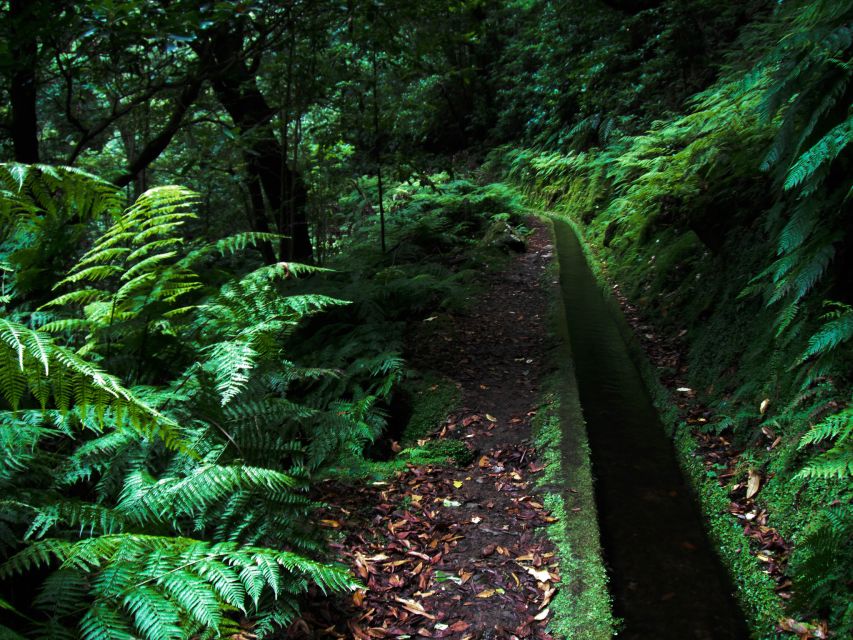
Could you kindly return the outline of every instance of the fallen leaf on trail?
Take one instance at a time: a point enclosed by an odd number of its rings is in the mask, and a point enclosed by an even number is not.
[[[534,577],[537,581],[542,582],[547,582],[551,580],[550,573],[546,570],[538,570],[531,567],[527,569],[528,573]]]
[[[427,618],[434,621],[436,618],[425,610],[422,605],[413,600],[397,597],[393,599],[403,605],[403,608],[410,612]]]
[[[495,423],[497,422],[497,419],[493,416],[492,415],[487,413],[485,416],[488,421]]]
[[[763,416],[766,412],[770,402],[769,398],[765,398],[760,404],[759,410],[761,415]]]
[[[321,525],[332,528],[341,528],[341,523],[336,520],[326,519],[322,519],[319,521]]]
[[[479,524],[482,520],[483,519],[477,516],[475,516],[471,518],[471,522],[474,524]]]
[[[476,597],[481,598],[489,598],[495,595],[496,591],[495,589],[488,589],[483,591],[482,591],[476,595]]]
[[[747,486],[746,498],[749,499],[756,495],[759,491],[761,480],[761,476],[755,470],[751,469],[749,471],[749,477],[748,481]]]
[[[454,480],[456,481],[453,481],[453,486],[456,488],[460,488],[463,486],[463,482],[458,480]]]
[[[539,621],[545,620],[548,616],[551,610],[546,608],[534,617],[534,620]]]
[[[357,553],[354,560],[357,573],[363,579],[367,579],[369,574],[367,564],[364,558],[361,554]]]

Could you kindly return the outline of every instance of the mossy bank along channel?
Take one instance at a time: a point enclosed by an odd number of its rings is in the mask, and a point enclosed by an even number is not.
[[[609,569],[615,614],[624,621],[620,639],[671,639],[734,640],[748,637],[748,631],[731,593],[732,587],[704,532],[701,513],[681,475],[673,449],[620,332],[616,310],[609,305],[589,267],[577,237],[569,225],[555,219],[556,246],[560,262],[560,281],[581,404],[588,430],[604,550]]]

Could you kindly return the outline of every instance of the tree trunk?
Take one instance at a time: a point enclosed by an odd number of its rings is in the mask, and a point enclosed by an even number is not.
[[[170,118],[160,132],[152,139],[133,157],[129,157],[129,165],[124,173],[118,175],[113,178],[113,183],[121,188],[135,181],[140,174],[165,151],[171,141],[181,128],[186,114],[199,96],[203,82],[203,75],[199,73],[187,78],[185,86],[177,97]]]
[[[39,162],[39,145],[38,141],[36,65],[38,50],[34,9],[35,4],[29,0],[10,0],[9,13],[11,24],[11,38],[9,49],[13,63],[10,87],[10,99],[12,115],[12,138],[15,158],[18,162],[32,164]]]
[[[258,88],[253,74],[241,56],[242,34],[238,30],[217,34],[211,42],[213,62],[218,71],[213,81],[213,87],[218,99],[240,130],[244,144],[244,155],[251,188],[256,181],[262,189],[265,202],[258,202],[257,193],[252,196],[253,219],[257,231],[269,230],[269,219],[275,221],[278,233],[288,236],[290,240],[284,247],[283,260],[310,261],[313,253],[305,210],[307,190],[300,173],[288,165],[282,146],[276,138],[271,122],[274,112]]]
[[[378,78],[378,70],[375,46],[372,53],[372,74],[373,112],[374,138],[374,149],[377,177],[378,199],[380,218],[380,243],[382,254],[386,253],[386,231],[384,201],[384,194],[382,172],[381,137],[379,111]]]

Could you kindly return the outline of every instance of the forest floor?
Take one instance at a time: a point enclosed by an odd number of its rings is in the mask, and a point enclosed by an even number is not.
[[[551,341],[546,324],[550,294],[542,282],[553,252],[546,225],[534,219],[526,253],[514,254],[503,271],[485,275],[485,291],[465,311],[411,327],[407,360],[414,369],[437,372],[454,381],[461,391],[461,403],[430,438],[462,439],[473,454],[469,466],[410,466],[387,480],[357,484],[329,481],[322,488],[331,506],[322,516],[325,525],[336,530],[331,546],[367,588],[346,596],[327,598],[318,593],[284,637],[292,639],[414,637],[469,639],[551,638],[545,630],[550,616],[549,606],[560,582],[556,553],[544,530],[556,520],[544,507],[535,485],[544,468],[532,443],[532,422],[537,410]]]

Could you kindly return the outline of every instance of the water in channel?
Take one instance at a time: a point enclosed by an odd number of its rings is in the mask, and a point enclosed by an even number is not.
[[[703,530],[702,515],[681,474],[674,451],[621,334],[614,306],[606,301],[588,265],[577,238],[569,224],[555,220],[562,292],[581,403],[590,445],[603,544],[616,615],[625,621],[618,639],[643,640],[741,640],[749,637],[742,615],[731,594],[732,586]]]

